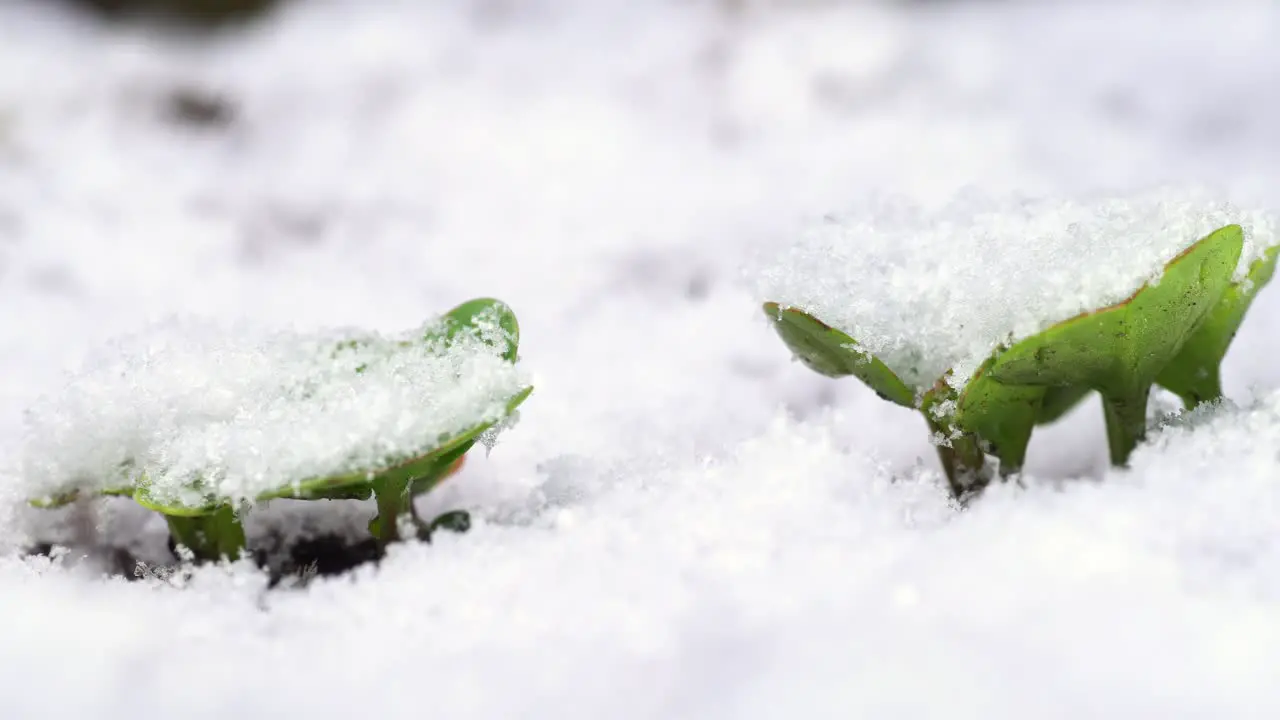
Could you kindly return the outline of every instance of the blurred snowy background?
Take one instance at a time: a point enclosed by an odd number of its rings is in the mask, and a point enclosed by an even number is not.
[[[950,508],[919,416],[883,402],[854,381],[825,381],[794,362],[766,324],[740,270],[756,243],[790,238],[803,220],[876,193],[940,204],[965,188],[1060,195],[1138,189],[1157,182],[1208,183],[1274,208],[1280,200],[1280,6],[1259,0],[874,2],[657,0],[295,0],[215,28],[50,0],[0,0],[0,448],[14,447],[24,411],[103,341],[174,313],[305,327],[346,325],[398,331],[471,296],[501,296],[521,317],[523,361],[538,385],[517,427],[425,503],[438,510],[467,507],[479,523],[469,534],[397,549],[377,568],[270,593],[256,570],[203,571],[187,589],[98,577],[92,562],[67,569],[18,558],[34,540],[86,533],[83,510],[41,514],[0,490],[0,713],[4,718],[529,717],[584,718],[1265,718],[1280,716],[1280,429],[1275,399],[1153,442],[1126,472],[1109,472],[1096,402],[1033,438],[1026,488],[999,487],[964,514]],[[1226,363],[1227,393],[1244,407],[1279,387],[1280,289],[1263,291]],[[94,540],[163,560],[164,522],[125,503],[110,503],[87,523]],[[275,508],[258,523],[362,525],[367,506]]]

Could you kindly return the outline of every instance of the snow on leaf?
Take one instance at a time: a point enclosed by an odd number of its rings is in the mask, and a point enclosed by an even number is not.
[[[193,322],[168,322],[117,343],[105,363],[93,364],[70,380],[61,394],[44,400],[29,412],[23,474],[34,496],[55,495],[77,489],[101,490],[140,482],[139,500],[157,508],[200,510],[215,501],[237,501],[274,493],[312,478],[350,477],[352,483],[329,483],[317,491],[365,481],[369,473],[405,462],[470,438],[507,416],[510,406],[527,395],[527,383],[511,361],[516,340],[504,325],[506,307],[492,304],[470,308],[462,324],[450,315],[394,336],[364,335],[353,341],[333,332],[307,334]]]
[[[941,209],[927,210],[896,202],[869,203],[810,227],[800,239],[777,252],[758,257],[752,269],[758,296],[804,312],[852,337],[910,386],[925,387],[951,369],[953,386],[960,388],[993,351],[1074,316],[1116,303],[1158,276],[1164,265],[1209,232],[1235,222],[1244,228],[1244,248],[1233,277],[1243,281],[1253,262],[1280,242],[1276,218],[1262,211],[1242,210],[1201,190],[1157,189],[1129,196],[1078,202],[1019,198],[994,200],[963,196]]]

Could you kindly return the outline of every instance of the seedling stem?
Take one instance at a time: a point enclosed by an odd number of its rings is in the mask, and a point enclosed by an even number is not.
[[[237,518],[234,509],[229,505],[222,505],[212,514],[196,516],[165,515],[172,539],[176,545],[186,546],[199,560],[218,560],[225,557],[231,560],[238,560],[247,543],[243,527]]]

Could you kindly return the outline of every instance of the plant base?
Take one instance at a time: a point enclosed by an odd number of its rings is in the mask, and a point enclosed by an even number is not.
[[[166,516],[173,544],[185,547],[191,551],[197,559],[214,561],[225,558],[236,561],[247,546],[244,531],[232,508],[225,505],[210,515],[192,517]]]

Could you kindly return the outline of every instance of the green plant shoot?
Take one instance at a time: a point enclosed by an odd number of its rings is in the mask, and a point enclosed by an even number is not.
[[[882,361],[861,349],[853,338],[798,309],[765,302],[764,310],[782,340],[805,365],[828,377],[856,376],[884,399],[922,412],[933,436],[953,495],[962,500],[980,490],[992,478],[984,456],[997,457],[1002,476],[1021,469],[1034,426],[1058,421],[1093,390],[1103,397],[1111,461],[1122,466],[1145,434],[1147,401],[1156,381],[1181,395],[1189,406],[1221,395],[1217,368],[1254,295],[1274,274],[1278,248],[1254,264],[1243,283],[1230,282],[1244,245],[1241,226],[1231,224],[1205,236],[1168,264],[1158,282],[1145,285],[1124,302],[1067,320],[994,353],[958,392],[943,377],[929,388],[909,387]]]
[[[330,476],[307,479],[257,494],[252,500],[258,504],[281,498],[310,500],[333,499],[374,499],[378,514],[370,524],[371,533],[383,544],[402,539],[401,527],[407,523],[415,537],[427,538],[436,528],[465,529],[470,523],[464,511],[449,512],[427,523],[417,517],[412,499],[431,490],[460,467],[465,455],[483,434],[509,421],[533,389],[525,386],[506,401],[500,413],[477,416],[469,426],[427,440],[413,457],[388,458],[383,463]],[[183,487],[177,497],[158,497],[145,473],[133,473],[131,461],[121,466],[121,474],[133,478],[131,482],[95,491],[95,495],[130,496],[140,505],[165,515],[174,543],[190,550],[196,558],[204,560],[237,559],[245,549],[245,535],[239,516],[251,503],[235,507],[198,479]],[[518,354],[519,326],[510,308],[500,301],[483,297],[455,307],[428,328],[421,340],[433,352],[445,353],[466,334],[496,348],[505,362],[515,364]],[[84,490],[74,489],[54,496],[29,500],[32,505],[46,509],[65,505],[85,495]],[[364,341],[358,339],[342,343],[340,347],[355,347]],[[363,365],[354,372],[364,372]]]

